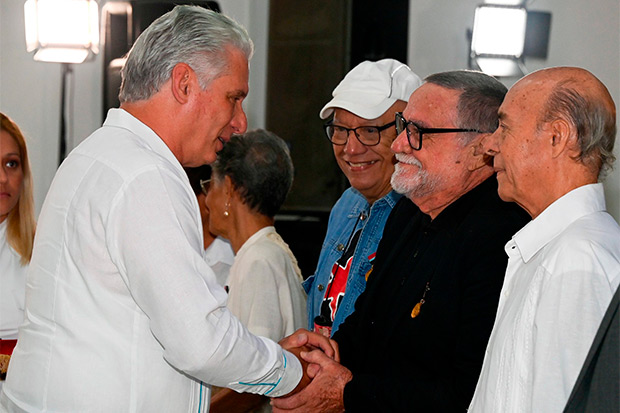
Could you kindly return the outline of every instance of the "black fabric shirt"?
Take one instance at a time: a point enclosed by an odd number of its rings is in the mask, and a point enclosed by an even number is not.
[[[389,216],[366,289],[357,300],[354,313],[347,318],[333,338],[339,343],[342,364],[353,372],[353,380],[345,386],[344,400],[346,411],[390,412],[401,411],[441,412],[466,411],[473,394],[481,368],[487,342],[493,325],[507,262],[504,245],[531,218],[516,204],[502,202],[497,194],[497,181],[493,176],[448,206],[432,221],[409,200],[402,197]],[[429,280],[429,289],[418,316],[411,318],[412,309],[421,299]]]

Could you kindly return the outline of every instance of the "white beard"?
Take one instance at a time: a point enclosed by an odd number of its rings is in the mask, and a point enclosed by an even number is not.
[[[395,191],[404,195],[410,199],[425,197],[433,193],[439,184],[444,181],[443,177],[430,175],[428,171],[423,169],[419,160],[412,155],[407,155],[397,154],[395,158],[399,161],[395,165],[395,170],[391,178],[391,183],[392,187]],[[417,167],[417,172],[408,171],[412,166]],[[400,162],[408,165],[403,166]]]

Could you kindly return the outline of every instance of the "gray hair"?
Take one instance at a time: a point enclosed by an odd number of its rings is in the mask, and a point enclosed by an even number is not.
[[[234,135],[218,154],[216,161],[212,165],[213,177],[220,182],[226,175],[230,178],[234,187],[239,193],[244,203],[254,210],[268,217],[274,217],[284,202],[292,186],[294,170],[288,147],[282,139],[273,133],[262,129],[258,129],[241,135]]]
[[[563,118],[572,123],[576,127],[579,152],[576,159],[589,167],[600,175],[603,175],[610,170],[615,158],[613,150],[616,134],[616,121],[615,114],[610,112],[603,103],[601,99],[587,99],[576,91],[571,85],[576,85],[574,80],[569,79],[557,83],[548,98],[538,122],[538,127],[559,117]]]
[[[253,52],[253,44],[246,30],[233,20],[226,16],[199,6],[176,6],[173,10],[156,19],[138,38],[129,52],[124,66],[121,72],[122,80],[119,96],[120,102],[133,102],[147,99],[160,90],[161,86],[170,78],[172,70],[177,63],[185,62],[198,74],[200,85],[204,90],[211,81],[223,75],[228,65],[228,47],[234,47],[241,51],[249,61]]]
[[[499,123],[498,111],[507,92],[507,87],[494,78],[481,72],[466,70],[459,70],[432,74],[425,78],[425,82],[433,84],[449,89],[461,91],[457,107],[457,128],[474,129],[490,133],[494,132],[497,128]],[[476,135],[472,133],[461,133],[460,142],[463,146],[470,142]]]

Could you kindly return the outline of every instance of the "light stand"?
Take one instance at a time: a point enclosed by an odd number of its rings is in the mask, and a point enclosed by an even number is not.
[[[99,6],[95,0],[27,0],[24,6],[27,51],[35,51],[34,60],[39,61],[61,63],[61,102],[59,150],[59,164],[63,161],[67,150],[67,95],[68,79],[73,73],[71,64],[78,64],[92,58],[99,51]]]

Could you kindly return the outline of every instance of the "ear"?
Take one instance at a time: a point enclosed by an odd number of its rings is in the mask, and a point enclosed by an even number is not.
[[[482,143],[486,137],[490,136],[490,134],[479,134],[481,135],[468,144],[466,149],[468,154],[467,161],[467,169],[471,172],[486,166],[493,166],[493,157],[487,154],[482,147]]]
[[[551,141],[550,139],[552,157],[556,158],[565,151],[574,151],[577,147],[577,137],[573,127],[570,123],[563,119],[556,119],[549,124],[549,131],[551,134]]]
[[[195,74],[191,67],[185,63],[178,63],[173,67],[171,78],[171,83],[172,93],[175,99],[181,104],[186,103],[189,101],[192,83],[192,79]]]

